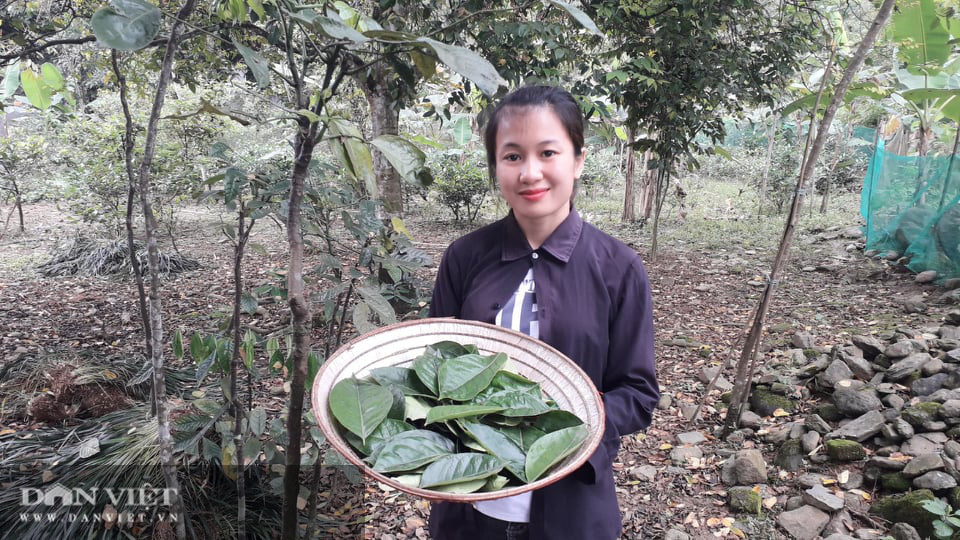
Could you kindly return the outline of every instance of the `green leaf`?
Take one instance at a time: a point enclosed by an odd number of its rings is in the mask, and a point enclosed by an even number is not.
[[[416,184],[418,182],[417,173],[424,168],[426,157],[422,151],[404,138],[396,135],[381,135],[370,143],[381,152],[391,165],[405,181]]]
[[[434,491],[447,493],[464,494],[476,492],[484,488],[487,484],[488,478],[480,478],[482,479],[464,481],[464,482],[450,484],[431,488]]]
[[[445,44],[429,38],[422,37],[415,41],[432,49],[440,61],[462,76],[475,83],[480,90],[488,95],[494,95],[498,90],[500,86],[506,86],[507,82],[499,75],[494,66],[481,56],[474,52],[463,47]]]
[[[628,138],[626,130],[621,126],[616,126],[614,130],[615,134],[621,141],[626,142]]]
[[[483,486],[482,490],[487,492],[492,491],[498,491],[504,488],[509,483],[509,479],[507,477],[500,475],[495,476],[487,479],[484,486]]]
[[[950,512],[950,508],[944,500],[937,498],[934,499],[926,500],[921,505],[925,510],[938,516],[947,516]]]
[[[244,468],[250,463],[254,463],[258,458],[263,446],[261,441],[257,438],[249,438],[244,443],[242,452],[244,460]]]
[[[454,454],[455,448],[455,443],[439,434],[425,430],[410,430],[395,435],[386,441],[377,454],[374,469],[379,472],[395,472],[410,471],[428,464],[446,455]]]
[[[372,369],[370,375],[375,381],[383,386],[395,386],[402,391],[404,395],[433,397],[429,390],[420,381],[413,369],[394,366],[390,366]]]
[[[537,416],[548,412],[552,409],[542,399],[532,395],[528,392],[520,390],[503,390],[477,397],[476,402],[491,406],[499,407],[503,410],[499,414],[509,417],[518,417]]]
[[[208,439],[204,438],[202,442],[202,450],[204,459],[209,460],[215,459],[220,459],[222,451],[219,445]]]
[[[248,293],[243,293],[241,296],[241,309],[249,315],[253,315],[256,313],[258,306],[258,302],[257,298],[252,295]]]
[[[39,77],[32,70],[28,69],[21,73],[20,80],[25,94],[31,105],[41,110],[45,110],[51,106],[51,94],[49,90]]]
[[[14,96],[20,85],[20,63],[17,61],[7,66],[6,72],[2,84],[2,95],[0,95],[0,102]]]
[[[206,351],[206,347],[200,334],[194,334],[191,339],[189,348],[191,355],[196,363],[200,362],[207,356]]]
[[[247,0],[247,3],[252,11],[262,20],[266,19],[266,14],[261,0]]]
[[[406,417],[406,406],[405,395],[400,389],[393,385],[389,387],[393,397],[393,402],[390,410],[388,413],[388,419],[391,419],[403,421]]]
[[[508,359],[502,352],[492,356],[483,356],[476,354],[470,354],[448,360],[441,365],[438,370],[438,388],[440,397],[460,401],[467,401],[472,399],[489,385],[497,371],[501,369]]]
[[[431,79],[436,73],[436,60],[432,57],[415,50],[411,50],[410,54],[414,63],[421,75],[426,80]]]
[[[428,412],[425,423],[427,425],[438,422],[443,422],[454,419],[497,413],[501,411],[503,407],[487,405],[444,405],[432,407]]]
[[[393,403],[393,396],[389,389],[376,384],[354,378],[346,378],[337,383],[330,392],[329,403],[331,411],[336,419],[348,430],[365,440],[387,416]]]
[[[223,446],[221,456],[221,468],[226,476],[232,480],[235,480],[237,471],[236,469],[237,459],[237,449],[232,441]]]
[[[603,34],[598,28],[592,19],[584,12],[576,6],[560,0],[549,0],[549,2],[561,8],[566,11],[581,25],[590,32],[598,36],[603,36]]]
[[[299,109],[296,113],[307,118],[310,123],[316,123],[322,121],[322,117],[313,112],[307,109]]]
[[[582,425],[583,421],[572,412],[560,410],[554,410],[539,416],[534,422],[533,426],[545,432],[549,433],[566,428]]]
[[[184,351],[181,331],[178,329],[173,333],[172,344],[173,354],[178,360],[184,358]]]
[[[902,97],[914,103],[923,104],[928,101],[933,102],[933,108],[939,109],[944,116],[955,122],[960,121],[960,89],[949,89],[922,88],[909,90],[899,93]]]
[[[269,63],[258,53],[252,49],[234,40],[233,41],[234,45],[243,57],[245,62],[253,74],[256,81],[260,89],[267,88],[270,84]]]
[[[421,382],[435,397],[439,392],[437,382],[437,372],[444,359],[430,352],[427,352],[414,360],[413,365],[414,371]]]
[[[414,426],[401,420],[386,418],[374,431],[367,440],[365,444],[358,438],[352,434],[348,434],[351,444],[365,455],[375,459],[385,443],[399,433],[416,430]]]
[[[370,41],[370,38],[347,25],[341,20],[322,16],[314,19],[314,22],[322,33],[335,40],[344,40],[349,41],[355,44],[361,44]]]
[[[425,420],[431,406],[426,400],[412,396],[405,396],[405,415],[406,419],[414,421],[419,420]]]
[[[564,458],[576,451],[586,439],[589,433],[585,426],[574,426],[549,433],[536,440],[531,446],[526,458],[525,471],[527,481],[532,482],[536,480]]]
[[[463,146],[470,142],[472,135],[471,121],[469,117],[465,116],[461,116],[451,125],[451,129],[454,139],[458,146]]]
[[[385,324],[392,324],[397,322],[396,314],[393,308],[386,299],[382,296],[378,290],[368,287],[358,287],[357,290],[363,299],[378,316],[381,322]]]
[[[343,143],[346,153],[349,158],[348,164],[353,175],[360,183],[360,187],[364,189],[368,195],[375,198],[378,194],[378,189],[373,164],[372,154],[367,144],[360,140],[353,138],[344,138]]]
[[[262,408],[258,407],[248,412],[249,421],[248,421],[250,430],[254,436],[260,437],[265,432],[267,416],[266,411]]]
[[[425,352],[431,353],[443,359],[450,359],[469,354],[478,354],[478,349],[473,345],[464,345],[451,341],[441,341],[428,346]]]
[[[356,327],[358,334],[362,335],[374,330],[378,327],[370,321],[371,310],[368,304],[361,302],[354,307],[352,319],[355,327]]]
[[[56,66],[50,63],[44,63],[41,67],[41,76],[46,85],[54,92],[62,90],[65,88],[65,81],[62,75]]]
[[[108,47],[123,51],[131,51],[140,49],[148,45],[160,30],[162,14],[159,8],[143,0],[112,0],[112,7],[104,7],[97,10],[91,18],[91,25],[96,39]]]
[[[412,140],[418,143],[437,149],[441,150],[445,150],[446,146],[438,142],[428,138],[422,135],[417,135],[413,137],[412,136]]]
[[[949,32],[941,25],[936,13],[936,6],[934,0],[900,0],[897,5],[897,9],[893,16],[893,39],[898,45],[898,57],[907,64],[907,69],[914,73],[939,71],[950,56],[951,47],[948,43],[950,36]]]
[[[478,480],[484,480],[480,487],[486,483],[486,479],[499,473],[503,468],[503,462],[494,456],[478,453],[461,453],[442,457],[426,467],[421,476],[420,487],[424,489],[433,489],[440,486],[445,486]]]
[[[953,528],[948,525],[944,522],[940,520],[933,520],[934,532],[937,537],[943,539],[948,539],[952,538],[953,534]]]
[[[486,425],[478,422],[473,422],[463,419],[455,421],[463,430],[490,454],[500,459],[508,470],[521,481],[526,482],[525,467],[526,456],[521,448],[515,442],[495,428]]]
[[[197,368],[196,375],[196,381],[201,382],[206,376],[216,360],[218,355],[218,351],[215,347],[207,356],[207,357],[200,362]]]

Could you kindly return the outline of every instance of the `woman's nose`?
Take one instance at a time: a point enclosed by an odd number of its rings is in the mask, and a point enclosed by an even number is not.
[[[520,179],[521,181],[528,182],[539,180],[542,176],[542,167],[538,160],[533,159],[531,160],[527,160],[521,170]]]

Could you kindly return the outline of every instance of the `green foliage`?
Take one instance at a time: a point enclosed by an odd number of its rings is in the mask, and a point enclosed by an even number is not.
[[[922,502],[922,508],[938,517],[933,521],[934,533],[938,539],[953,539],[960,538],[960,510],[954,510],[942,499],[936,498]]]
[[[440,202],[452,212],[455,220],[475,221],[486,196],[490,191],[490,186],[486,176],[486,168],[483,156],[478,152],[471,153],[457,150],[436,154],[430,168],[435,174],[435,188]]]

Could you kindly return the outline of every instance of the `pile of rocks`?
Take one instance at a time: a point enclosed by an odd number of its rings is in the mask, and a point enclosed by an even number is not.
[[[794,538],[881,538],[885,534],[871,527],[871,513],[899,526],[897,538],[911,538],[910,530],[924,538],[932,537],[933,515],[922,509],[923,501],[943,496],[955,507],[960,506],[960,444],[953,439],[960,438],[960,309],[947,314],[943,324],[917,330],[901,329],[882,336],[854,336],[847,345],[824,348],[815,346],[812,335],[794,334],[793,343],[797,348],[786,353],[794,365],[793,373],[761,376],[751,398],[751,411],[741,416],[741,429],[727,439],[734,445],[755,434],[778,447],[774,463],[783,471],[801,471],[808,463],[828,465],[844,462],[850,470],[841,481],[814,474],[803,474],[798,478],[802,492],[788,499],[777,523]],[[757,450],[741,450],[726,460],[721,477],[729,486],[730,505],[734,511],[760,513],[760,497],[752,487],[766,482],[766,468],[758,466],[764,459]],[[831,397],[803,418],[765,429],[763,416],[777,415],[778,408],[788,414],[798,409],[798,399],[810,398],[815,390]],[[885,494],[874,501],[866,492],[876,488]]]

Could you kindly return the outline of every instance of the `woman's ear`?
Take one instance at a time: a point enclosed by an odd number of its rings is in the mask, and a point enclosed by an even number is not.
[[[582,173],[585,164],[586,150],[585,148],[582,148],[579,156],[576,157],[575,171],[574,178],[579,179]]]

